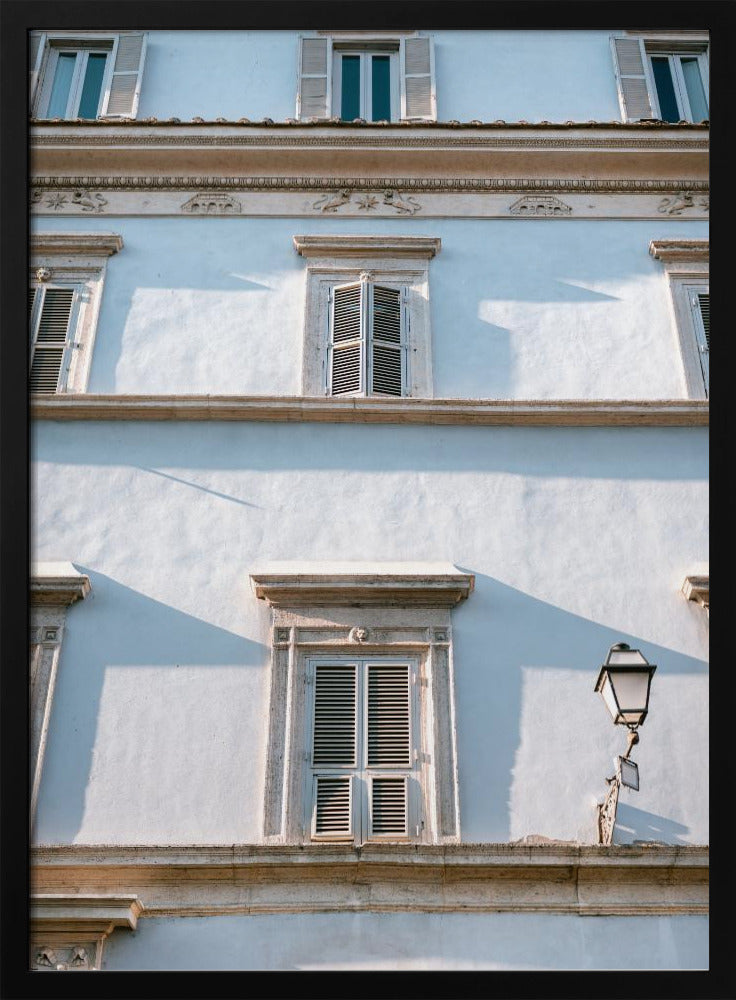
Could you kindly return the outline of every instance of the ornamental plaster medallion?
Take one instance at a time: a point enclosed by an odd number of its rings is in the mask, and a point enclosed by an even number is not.
[[[671,197],[666,197],[662,199],[658,207],[658,212],[670,215],[681,215],[684,210],[691,209],[699,208],[709,211],[709,197],[700,197],[696,204],[694,200],[695,196],[692,191],[681,191]]]
[[[543,217],[567,215],[572,214],[572,207],[566,204],[556,197],[548,195],[528,196],[517,199],[509,208],[509,212],[514,215]]]
[[[94,967],[86,948],[82,946],[64,946],[53,949],[49,947],[43,947],[37,950],[32,962],[32,971],[88,971]]]
[[[44,267],[40,267],[36,270],[35,275],[37,280],[42,283],[46,282],[50,280],[52,276],[52,272],[50,268]]]
[[[352,642],[363,643],[367,642],[369,637],[369,633],[367,628],[360,626],[356,626],[350,630],[348,637],[348,641]]]
[[[181,205],[181,211],[191,214],[223,215],[240,214],[242,206],[240,202],[229,195],[219,192],[206,192],[197,194]]]

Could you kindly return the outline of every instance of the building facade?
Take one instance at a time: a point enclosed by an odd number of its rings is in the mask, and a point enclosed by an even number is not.
[[[608,969],[625,942],[631,969],[707,969],[707,803],[708,44],[707,32],[621,31],[40,31],[32,34],[30,357],[33,475],[32,627],[33,879],[31,966],[40,971],[202,969]],[[636,759],[641,788],[621,788],[611,843],[599,810],[625,739],[593,688],[610,646],[623,641],[657,666]]]

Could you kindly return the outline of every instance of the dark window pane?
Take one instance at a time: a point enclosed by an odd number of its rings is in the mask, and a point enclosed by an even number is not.
[[[665,57],[652,57],[652,66],[660,109],[660,115],[662,120],[670,122],[677,122],[682,118],[678,109],[669,62],[669,58]]]
[[[390,56],[372,56],[372,121],[391,120],[390,95]]]
[[[349,121],[360,117],[360,56],[342,55],[342,85],[341,108],[341,119]]]
[[[97,116],[107,55],[101,54],[89,54],[79,108],[77,116],[84,119],[95,119]]]

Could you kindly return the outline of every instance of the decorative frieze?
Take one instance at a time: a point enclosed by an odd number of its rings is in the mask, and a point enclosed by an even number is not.
[[[388,189],[382,192],[382,196],[378,197],[369,192],[355,194],[348,189],[344,188],[337,191],[323,195],[311,205],[316,210],[322,213],[335,213],[340,209],[353,203],[360,212],[380,212],[386,208],[398,214],[414,215],[423,207],[411,195],[402,195],[398,190]]]
[[[549,195],[540,195],[538,196],[524,196],[513,203],[509,208],[509,212],[514,215],[521,216],[525,215],[538,217],[570,215],[573,210],[571,206],[566,204],[556,197]]]
[[[696,192],[692,191],[681,191],[673,196],[663,198],[658,207],[658,211],[663,214],[680,216],[689,210],[693,210],[697,213],[699,207],[705,212],[709,212],[709,196],[704,196],[696,198]]]
[[[239,214],[241,210],[241,203],[230,195],[220,192],[207,192],[197,194],[181,205],[181,211],[192,215],[228,215]]]

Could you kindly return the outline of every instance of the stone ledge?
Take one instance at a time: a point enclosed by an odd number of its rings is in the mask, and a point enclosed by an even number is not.
[[[461,572],[451,565],[417,564],[410,566],[377,563],[360,568],[360,564],[336,564],[322,566],[316,562],[267,565],[250,575],[251,586],[257,598],[266,601],[270,606],[280,608],[335,606],[453,607],[469,596],[474,586],[474,575]]]
[[[99,232],[48,232],[31,234],[30,247],[32,255],[109,256],[120,251],[123,246],[122,236],[113,233]]]
[[[374,423],[436,425],[562,426],[706,426],[709,421],[708,400],[554,400],[402,399],[398,400],[375,397],[332,398],[293,396],[245,396],[156,394],[152,395],[64,394],[52,395],[32,394],[30,412],[32,418],[56,420],[188,420],[289,422]]]
[[[68,561],[58,563],[39,563],[32,566],[30,584],[30,601],[32,605],[70,605],[79,600],[87,597],[91,589],[89,577],[81,573]]]
[[[345,257],[404,257],[432,259],[441,249],[441,239],[436,237],[397,235],[359,235],[332,234],[330,235],[294,235],[293,241],[296,251],[305,258],[324,257],[338,258]]]
[[[31,908],[30,912],[31,926],[36,933],[69,931],[73,935],[81,933],[107,934],[117,927],[126,927],[134,930],[144,906],[135,894],[113,895],[38,893],[31,896]]]
[[[709,259],[709,239],[670,239],[668,240],[651,240],[649,246],[649,253],[655,258],[664,262],[681,263],[707,263]]]
[[[580,915],[705,914],[708,907],[708,848],[655,845],[603,848],[571,844],[538,845],[506,844],[415,846],[381,844],[362,847],[296,847],[249,845],[222,847],[151,847],[79,846],[34,848],[32,875],[35,892],[134,893],[145,899],[144,917],[270,913],[383,911],[568,913]]]
[[[709,608],[709,575],[694,575],[686,577],[682,587],[682,591],[685,597],[689,600],[694,601],[707,609]]]

